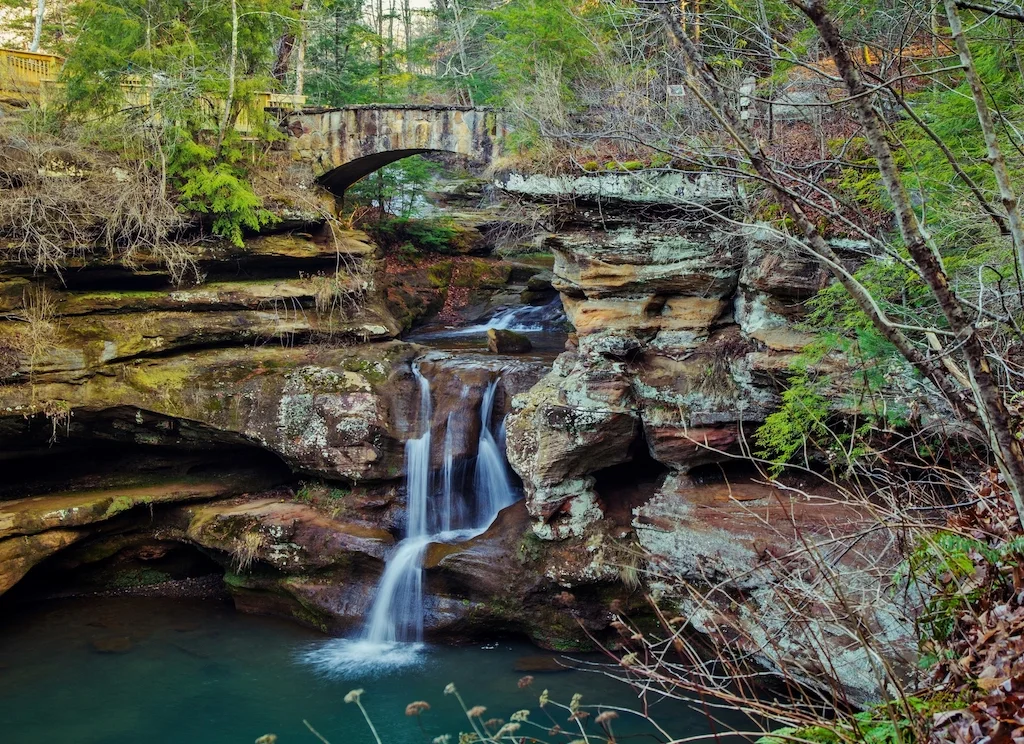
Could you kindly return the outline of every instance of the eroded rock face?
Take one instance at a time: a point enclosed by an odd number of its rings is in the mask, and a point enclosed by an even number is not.
[[[913,631],[914,600],[908,596],[879,596],[878,590],[897,569],[898,554],[890,543],[892,535],[876,529],[871,509],[843,503],[840,493],[827,493],[818,498],[803,498],[752,481],[698,485],[685,476],[671,475],[648,502],[633,511],[637,539],[656,575],[669,576],[677,583],[652,587],[655,593],[678,602],[680,611],[698,631],[714,635],[773,671],[785,670],[787,676],[830,695],[836,682],[850,701],[861,705],[877,701],[882,693],[877,649],[884,648],[887,662],[899,675],[912,671],[917,652]],[[866,630],[872,635],[872,648],[857,639]],[[682,585],[694,587],[695,591],[678,592]],[[824,576],[823,565],[836,573]]]
[[[516,401],[509,427],[509,459],[526,484],[530,513],[537,517],[536,533],[547,538],[582,534],[587,522],[601,518],[602,506],[587,476],[630,459],[638,442],[658,464],[680,474],[702,465],[730,458],[747,428],[760,422],[775,403],[774,388],[752,382],[761,362],[755,353],[781,357],[802,347],[802,338],[787,338],[784,346],[765,347],[779,336],[759,337],[737,321],[737,311],[751,297],[805,297],[818,276],[801,261],[778,259],[751,234],[676,221],[639,227],[570,230],[549,241],[556,257],[553,284],[562,294],[567,314],[576,330],[576,346],[562,355],[547,378],[531,392]],[[774,279],[765,282],[750,262],[771,263]],[[799,272],[793,288],[781,271]],[[772,327],[761,323],[753,331]]]
[[[497,428],[513,396],[532,387],[549,366],[535,357],[510,358],[485,352],[444,353],[396,340],[403,323],[392,317],[386,292],[395,288],[365,233],[349,232],[327,241],[319,233],[252,237],[244,248],[213,244],[196,246],[190,255],[205,281],[196,286],[175,287],[158,263],[140,255],[135,272],[107,259],[79,260],[61,277],[31,276],[19,266],[0,265],[0,458],[6,479],[0,482],[0,595],[30,574],[51,578],[88,572],[92,582],[135,582],[118,567],[123,563],[148,581],[160,574],[157,555],[173,548],[224,572],[230,591],[242,609],[280,613],[325,629],[342,629],[362,622],[388,551],[405,530],[405,443],[429,425],[433,433],[432,467],[439,469],[445,456],[472,458],[481,432],[481,398],[495,384],[491,428]],[[443,297],[450,287],[465,292],[478,315],[500,294],[516,299],[540,268],[495,260],[459,257],[438,262],[446,272],[421,271],[424,286]],[[414,364],[432,381],[433,421],[420,421]],[[447,599],[452,623],[464,617],[462,596]]]
[[[508,425],[508,460],[523,479],[533,536],[545,546],[546,575],[567,590],[610,580],[588,556],[614,555],[612,544],[629,545],[653,577],[672,577],[647,587],[700,631],[721,635],[723,626],[733,626],[732,642],[773,670],[788,668],[802,681],[825,688],[836,682],[852,700],[866,701],[880,693],[871,655],[854,641],[856,629],[845,620],[844,601],[864,606],[874,635],[898,657],[911,657],[908,613],[896,605],[872,604],[872,589],[895,565],[895,552],[883,539],[872,545],[859,544],[860,531],[871,523],[870,514],[840,503],[808,501],[800,491],[778,491],[759,486],[737,469],[744,440],[778,404],[778,393],[792,359],[811,339],[793,328],[804,312],[803,303],[828,283],[824,268],[757,226],[717,228],[711,219],[689,221],[678,212],[631,224],[622,208],[607,213],[593,207],[596,196],[581,192],[579,203],[549,244],[555,255],[553,284],[576,331],[549,373],[528,393],[515,397]],[[843,587],[822,589],[811,559],[779,561],[776,556],[801,555],[818,542],[848,539],[851,548],[843,554]],[[791,624],[781,592],[794,591],[810,607],[805,624]],[[644,201],[628,192],[609,197],[617,202]],[[706,601],[695,601],[702,587],[714,587]],[[532,183],[534,198],[553,183]],[[577,556],[555,568],[555,554]]]

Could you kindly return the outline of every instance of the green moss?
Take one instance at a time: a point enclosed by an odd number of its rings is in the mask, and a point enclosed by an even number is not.
[[[342,365],[346,371],[357,373],[363,376],[366,380],[372,384],[383,384],[387,379],[386,367],[379,362],[360,358],[351,358],[345,360]]]
[[[511,267],[502,264],[489,262],[479,259],[473,259],[462,264],[455,273],[451,283],[455,286],[474,289],[483,288],[499,288],[505,285],[511,271]]]
[[[135,501],[130,496],[124,495],[119,495],[114,498],[106,509],[104,517],[108,518],[122,512],[130,509],[135,505]]]
[[[432,287],[440,289],[448,286],[451,281],[454,267],[452,261],[443,261],[430,266],[427,271],[428,281]]]
[[[647,165],[641,161],[632,160],[630,161],[615,161],[609,162],[606,166],[607,171],[635,171],[644,169]]]
[[[241,575],[230,571],[226,571],[223,576],[223,580],[226,586],[230,589],[236,588],[239,589],[248,589],[249,587],[248,579]]]
[[[126,372],[130,384],[141,391],[156,393],[164,397],[172,393],[181,391],[193,378],[194,373],[184,366],[179,367],[162,364],[148,364],[132,367]]]
[[[531,563],[537,561],[543,554],[543,541],[535,535],[532,529],[529,529],[524,535],[517,550],[517,556],[521,564]]]
[[[352,488],[334,486],[318,481],[303,481],[295,495],[296,500],[316,506],[329,508],[335,518],[346,511],[344,502],[352,493]]]
[[[579,638],[561,638],[549,636],[542,636],[537,638],[548,647],[555,651],[566,653],[571,652],[582,652],[595,650],[593,644]]]
[[[206,412],[212,415],[215,415],[222,412],[226,407],[222,398],[216,394],[211,394],[206,399]]]

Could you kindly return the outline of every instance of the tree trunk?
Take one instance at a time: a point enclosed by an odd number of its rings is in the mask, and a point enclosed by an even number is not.
[[[404,38],[406,61],[406,72],[411,75],[413,72],[413,62],[411,53],[412,47],[412,13],[410,0],[402,0],[402,4],[404,28]]]
[[[38,52],[40,47],[45,12],[46,0],[38,0],[36,9],[33,36],[30,48],[30,52]]]
[[[278,41],[277,46],[277,52],[274,63],[271,70],[272,77],[279,82],[283,83],[286,77],[290,64],[291,56],[295,46],[295,34],[291,30],[282,36]]]
[[[384,95],[384,71],[385,67],[384,58],[384,31],[383,8],[383,0],[377,0],[376,11],[376,32],[377,38],[376,42],[377,58],[377,82],[378,102],[383,101]]]
[[[231,0],[231,42],[229,60],[229,69],[228,90],[226,95],[222,117],[220,124],[216,150],[218,157],[231,120],[231,115],[233,106],[236,83],[237,58],[238,54],[238,23],[237,0]]]
[[[464,81],[468,80],[469,68],[466,47],[466,39],[468,35],[468,31],[465,27],[465,21],[462,11],[461,0],[452,0],[452,6],[454,18],[456,41],[460,64],[460,70],[459,75]],[[472,90],[468,83],[469,82],[465,82],[465,95],[466,100],[470,106],[474,105]]]
[[[825,241],[820,232],[772,167],[759,143],[744,133],[740,120],[723,93],[723,87],[697,48],[685,33],[681,23],[668,10],[663,14],[675,39],[687,57],[686,63],[712,95],[714,100],[708,101],[691,77],[685,78],[686,85],[711,114],[723,124],[731,138],[739,145],[749,159],[755,171],[774,192],[779,202],[803,233],[807,250],[824,264],[872,321],[878,331],[899,350],[906,359],[939,389],[942,394],[961,415],[969,416],[973,413],[965,406],[955,382],[948,375],[940,363],[923,355],[897,326],[893,324],[868,291],[844,267],[840,259]]]
[[[295,96],[303,96],[304,78],[304,68],[306,49],[306,43],[305,20],[309,5],[309,0],[304,0],[299,15],[299,25],[297,37],[296,64],[296,73],[294,91]]]

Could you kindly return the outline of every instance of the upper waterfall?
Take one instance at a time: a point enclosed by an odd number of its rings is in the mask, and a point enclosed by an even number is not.
[[[518,499],[503,448],[503,418],[495,422],[495,403],[501,382],[499,372],[488,383],[480,397],[479,412],[480,431],[475,448],[457,459],[455,443],[472,422],[450,412],[442,419],[445,428],[441,467],[434,469],[431,456],[434,411],[431,382],[416,363],[411,367],[418,393],[417,435],[406,440],[406,506],[405,535],[388,557],[359,640],[338,639],[311,651],[304,658],[328,673],[345,675],[415,663],[423,641],[425,608],[423,560],[431,542],[457,542],[468,540],[486,530],[500,511]],[[464,383],[461,398],[467,399],[472,392]],[[473,473],[471,484],[464,483],[471,468]]]

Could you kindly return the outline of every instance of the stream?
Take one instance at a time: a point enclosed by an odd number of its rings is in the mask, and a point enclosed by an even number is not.
[[[506,719],[518,709],[532,709],[531,717],[547,721],[537,704],[540,691],[548,689],[553,699],[566,704],[574,693],[581,693],[586,703],[636,704],[636,695],[628,686],[598,674],[581,671],[525,672],[515,668],[551,662],[551,656],[526,643],[506,641],[460,647],[431,647],[418,654],[416,663],[403,668],[338,677],[322,667],[310,653],[322,648],[323,636],[284,620],[239,614],[226,602],[123,597],[50,600],[0,621],[0,740],[8,744],[62,742],[68,744],[239,744],[273,732],[282,744],[317,741],[301,722],[306,719],[333,744],[373,742],[356,706],[343,703],[348,690],[364,688],[362,700],[386,744],[429,741],[438,735],[469,730],[455,698],[443,694],[444,686],[454,682],[469,705],[486,705],[489,714]],[[707,731],[705,719],[681,702],[663,701],[655,706],[658,721],[679,736]],[[624,733],[650,733],[649,725],[622,717],[615,726]],[[423,699],[431,705],[419,722],[405,715],[406,704]],[[530,688],[520,690],[516,681],[529,672],[536,677]],[[584,663],[602,663],[598,656],[576,655]],[[636,741],[656,741],[646,736]]]

